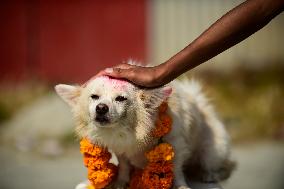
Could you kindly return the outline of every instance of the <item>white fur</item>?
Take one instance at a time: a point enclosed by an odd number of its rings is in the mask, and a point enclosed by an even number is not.
[[[59,85],[55,88],[58,93],[71,107],[77,121],[77,132],[80,137],[88,137],[92,142],[109,148],[117,155],[120,165],[120,169],[117,181],[113,186],[117,188],[123,188],[129,180],[129,166],[144,167],[146,163],[144,152],[150,149],[157,143],[157,139],[151,137],[150,132],[154,128],[157,111],[157,107],[168,98],[169,109],[168,112],[173,118],[173,123],[172,130],[168,135],[164,137],[165,141],[170,143],[174,146],[175,152],[174,166],[175,182],[174,184],[176,188],[187,188],[183,170],[186,164],[193,165],[199,165],[201,171],[202,179],[206,181],[217,181],[228,177],[232,168],[229,158],[230,154],[229,149],[229,139],[223,125],[216,116],[214,109],[210,106],[206,97],[202,94],[200,85],[194,81],[174,81],[170,85],[174,91],[170,96],[169,87],[164,87],[156,89],[141,89],[129,83],[116,83],[115,81],[108,83],[108,78],[98,78],[88,83],[85,88],[77,87],[76,90],[72,87],[67,87],[64,85]],[[100,103],[108,104],[109,110],[107,115],[110,121],[108,124],[102,125],[95,121],[96,114],[95,107]],[[122,102],[114,101],[118,95],[122,95],[128,99]],[[95,101],[89,97],[93,94],[97,94],[101,97]]]

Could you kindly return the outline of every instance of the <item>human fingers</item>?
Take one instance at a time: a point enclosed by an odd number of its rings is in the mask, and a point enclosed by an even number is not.
[[[111,68],[116,68],[127,69],[135,67],[136,66],[132,65],[126,63],[123,63],[119,64]]]
[[[105,75],[117,78],[121,78],[129,80],[131,80],[133,75],[132,72],[133,74],[133,69],[129,68],[128,69],[124,69],[117,67],[113,67],[115,68],[109,68],[105,69],[103,75]]]

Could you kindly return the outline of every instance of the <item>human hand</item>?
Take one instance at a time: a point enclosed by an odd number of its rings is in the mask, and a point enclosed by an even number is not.
[[[145,87],[157,87],[165,84],[169,82],[165,79],[164,74],[164,70],[162,66],[149,67],[145,67],[127,64],[123,63],[111,68],[107,68],[104,70],[98,73],[95,77],[101,76],[103,75],[112,76],[110,77],[125,79],[137,85]]]

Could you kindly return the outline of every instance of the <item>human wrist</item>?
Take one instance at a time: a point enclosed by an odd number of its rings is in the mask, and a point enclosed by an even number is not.
[[[169,81],[168,82],[169,71],[167,67],[167,64],[165,63],[163,63],[155,67],[155,75],[154,73],[155,77],[154,78],[155,82],[159,84],[159,85],[163,85],[168,83]]]
[[[175,78],[179,76],[176,74],[177,68],[176,64],[170,60],[167,60],[167,61],[163,63],[158,66],[159,68],[158,67],[159,72],[158,76],[159,76],[157,79],[159,83],[164,84],[166,84],[170,82],[175,79]]]

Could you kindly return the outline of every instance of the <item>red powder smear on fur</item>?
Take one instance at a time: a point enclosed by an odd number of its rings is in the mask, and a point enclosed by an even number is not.
[[[101,78],[105,83],[106,84],[110,85],[116,89],[121,90],[125,90],[128,85],[129,87],[130,83],[125,80],[117,79],[118,78],[113,78],[106,76],[101,76],[103,77],[98,77]]]

